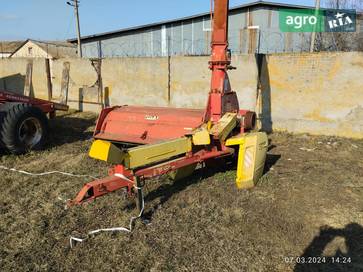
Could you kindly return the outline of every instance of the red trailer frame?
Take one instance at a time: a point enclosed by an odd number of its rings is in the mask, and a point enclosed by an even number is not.
[[[0,105],[3,104],[10,102],[15,102],[28,104],[37,107],[43,111],[45,113],[49,113],[49,118],[54,118],[57,110],[66,111],[68,111],[69,107],[69,106],[62,104],[46,100],[35,98],[28,97],[23,95],[12,93],[4,91],[0,91]]]

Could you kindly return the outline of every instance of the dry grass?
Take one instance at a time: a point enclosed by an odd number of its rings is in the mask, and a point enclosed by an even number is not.
[[[77,231],[82,233],[102,227],[126,226],[130,217],[137,213],[131,200],[125,199],[121,192],[108,195],[92,203],[70,209],[65,209],[65,199],[74,197],[83,184],[90,180],[56,175],[36,178],[1,170],[0,185],[2,189],[0,200],[0,265],[3,271],[45,270],[50,271],[254,271],[363,271],[363,141],[302,135],[275,134],[270,136],[272,148],[269,152],[266,173],[256,188],[248,191],[237,191],[234,185],[235,170],[229,168],[224,172],[201,170],[192,177],[175,184],[166,178],[148,182],[146,189],[146,214],[151,220],[151,225],[144,225],[138,221],[132,234],[119,233],[98,235],[70,250],[68,239],[71,233]],[[48,150],[20,156],[1,155],[0,165],[37,172],[56,170],[99,176],[107,175],[106,164],[87,158],[95,116],[87,113],[75,113],[55,119],[52,125],[53,132],[52,143]],[[284,262],[284,257],[313,256],[337,256],[339,255],[352,257],[350,264],[298,265]]]

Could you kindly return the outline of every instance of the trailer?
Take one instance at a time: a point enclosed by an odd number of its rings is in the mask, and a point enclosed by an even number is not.
[[[22,154],[32,150],[38,150],[43,148],[46,142],[49,131],[48,123],[48,119],[53,119],[56,115],[56,111],[68,111],[69,107],[63,104],[13,93],[4,91],[0,91],[0,147],[4,148],[8,151],[14,154]]]

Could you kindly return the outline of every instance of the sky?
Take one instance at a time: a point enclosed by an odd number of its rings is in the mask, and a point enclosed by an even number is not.
[[[80,8],[79,8],[82,36],[95,34],[135,26],[188,16],[210,11],[210,0],[97,0],[80,0]],[[0,40],[23,40],[28,38],[40,40],[63,40],[76,37],[75,22],[73,8],[67,5],[65,0],[1,0],[0,13]],[[267,0],[270,2],[279,2],[291,4],[306,5],[314,6],[315,0],[303,0],[299,1],[293,0],[289,1],[285,0],[276,1],[272,0]],[[230,0],[231,7],[251,2],[256,2],[253,0]]]

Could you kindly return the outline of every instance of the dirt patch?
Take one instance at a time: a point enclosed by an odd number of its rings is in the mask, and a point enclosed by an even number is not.
[[[113,193],[89,204],[65,210],[65,200],[73,197],[88,179],[66,177],[58,175],[43,177],[32,177],[0,170],[0,185],[2,189],[0,200],[0,265],[3,271],[15,270],[74,271],[287,271],[361,271],[363,267],[363,141],[338,138],[310,136],[306,135],[272,134],[265,175],[253,190],[238,191],[234,184],[235,170],[229,166],[225,171],[201,170],[186,180],[174,183],[165,178],[148,182],[146,188],[146,213],[152,224],[144,225],[138,221],[132,234],[119,233],[98,235],[70,250],[69,237],[75,231],[82,233],[102,227],[127,226],[129,218],[137,213],[131,200],[125,198],[121,192]],[[0,155],[0,165],[36,172],[55,170],[104,177],[107,173],[107,164],[88,158],[87,152],[90,145],[95,116],[87,113],[73,113],[58,118],[52,122],[52,144],[44,152],[35,152],[22,156]],[[295,264],[303,261],[302,257],[325,257],[328,264]],[[331,256],[346,258],[346,263],[331,263]]]

